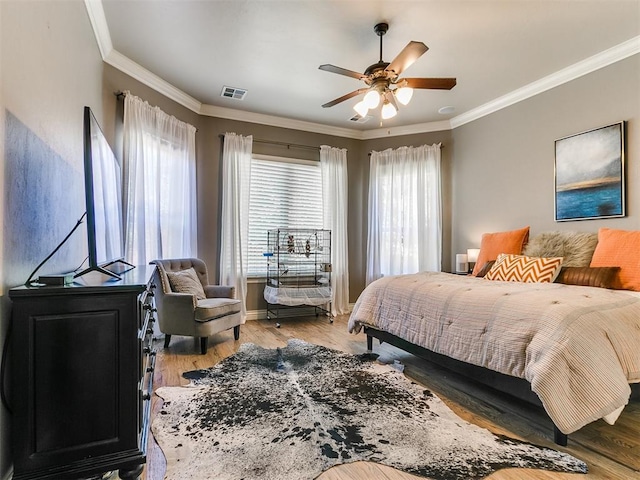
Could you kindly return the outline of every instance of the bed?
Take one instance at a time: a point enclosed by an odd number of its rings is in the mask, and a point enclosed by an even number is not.
[[[609,273],[614,272],[617,289],[592,286],[585,280],[577,284],[491,280],[478,276],[466,276],[437,272],[426,272],[382,278],[370,284],[359,297],[350,316],[348,327],[353,334],[365,330],[370,350],[373,337],[427,357],[431,360],[446,359],[452,367],[469,366],[474,377],[526,400],[541,404],[554,423],[557,443],[566,444],[567,435],[600,418],[612,424],[616,420],[631,397],[631,385],[640,383],[640,292],[619,287],[629,286],[629,271],[624,258],[608,258]],[[611,247],[605,234],[599,232],[588,255],[590,267],[564,267],[592,271],[602,270],[598,248],[610,257],[624,254],[630,247]],[[534,252],[521,249],[511,257],[545,258],[522,255]],[[577,263],[565,250],[561,259],[566,257],[568,266]],[[637,250],[640,232],[632,232],[638,234],[631,246]],[[636,260],[630,268],[640,268]]]

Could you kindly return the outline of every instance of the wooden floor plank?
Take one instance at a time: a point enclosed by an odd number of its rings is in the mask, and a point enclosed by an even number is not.
[[[375,352],[390,360],[398,360],[405,365],[405,375],[433,391],[461,418],[497,433],[565,451],[585,461],[589,467],[588,475],[566,474],[520,469],[507,469],[496,472],[487,478],[494,480],[541,480],[598,479],[617,480],[640,479],[640,402],[631,403],[613,427],[602,421],[594,422],[570,436],[568,447],[553,445],[551,422],[541,408],[535,407],[483,386],[386,344],[379,346],[377,341],[373,344]],[[346,324],[349,316],[338,316],[333,323],[323,316],[317,317],[282,319],[280,328],[276,328],[275,323],[265,320],[248,321],[242,328],[239,342],[234,340],[231,330],[209,338],[209,348],[206,355],[200,355],[198,341],[187,337],[172,337],[170,347],[164,350],[162,341],[156,341],[157,357],[154,387],[182,385],[188,383],[181,375],[186,371],[210,367],[235,352],[242,343],[250,342],[269,348],[284,346],[289,338],[296,338],[351,353],[362,353],[366,351],[365,335],[348,335]],[[336,466],[320,475],[319,480],[406,480],[420,478],[388,467],[366,462],[356,462],[351,464]],[[150,434],[147,465],[142,478],[148,480],[162,480],[166,466],[163,454]],[[152,401],[152,417],[160,410],[162,401],[155,394]]]

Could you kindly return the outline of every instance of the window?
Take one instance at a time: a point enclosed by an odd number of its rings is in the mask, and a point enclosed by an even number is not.
[[[304,228],[322,228],[323,220],[322,205],[322,182],[320,162],[254,155],[252,161],[249,213],[248,277],[264,277],[266,270],[266,262],[263,255],[267,247],[267,231],[283,227]]]
[[[430,146],[424,145],[420,147],[401,147],[395,150],[389,149],[382,152],[372,152],[371,159],[369,190],[369,220],[366,284],[384,276],[403,274],[429,270],[439,272],[441,261],[441,241],[440,144]]]
[[[125,252],[127,261],[135,265],[144,264],[154,259],[191,257],[197,255],[196,172],[195,127],[180,121],[127,92],[125,99],[124,122],[124,170],[126,230]]]

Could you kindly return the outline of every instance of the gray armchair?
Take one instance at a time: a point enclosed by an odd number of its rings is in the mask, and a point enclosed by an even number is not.
[[[235,298],[235,287],[209,285],[206,265],[202,260],[193,258],[153,260],[151,263],[156,265],[155,282],[159,287],[156,292],[156,306],[160,331],[166,335],[164,345],[167,349],[172,335],[200,337],[201,354],[207,354],[208,336],[233,328],[235,341],[239,339],[240,326],[243,322],[241,316],[241,302]],[[195,270],[195,276],[189,269]]]

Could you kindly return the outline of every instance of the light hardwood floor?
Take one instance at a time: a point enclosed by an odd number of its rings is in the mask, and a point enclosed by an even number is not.
[[[570,435],[568,447],[559,447],[552,442],[552,426],[542,409],[527,404],[478,384],[391,346],[374,341],[374,351],[399,360],[405,365],[405,374],[434,392],[462,418],[497,433],[565,451],[585,461],[590,469],[588,475],[562,474],[536,470],[512,469],[501,470],[488,477],[493,480],[597,479],[618,480],[640,479],[640,402],[632,402],[625,410],[615,426],[611,426],[599,420]],[[332,325],[325,317],[294,318],[282,320],[280,329],[267,320],[249,321],[242,328],[239,342],[234,341],[232,330],[210,337],[208,354],[200,355],[198,341],[187,337],[172,337],[170,348],[164,349],[161,341],[156,343],[157,355],[154,389],[163,386],[175,386],[189,383],[180,375],[185,371],[209,367],[235,352],[241,343],[250,342],[271,348],[285,345],[288,339],[296,338],[351,353],[366,352],[366,338],[364,334],[352,335],[347,332],[347,316],[338,316]],[[421,478],[372,463],[358,462],[332,468],[320,476],[320,480],[404,480]],[[147,464],[144,475],[145,480],[163,480],[165,468],[164,456],[150,434]],[[161,409],[161,400],[154,394],[152,406],[152,417]]]

